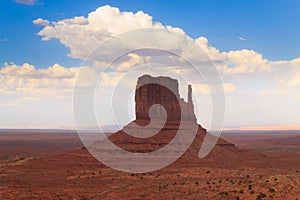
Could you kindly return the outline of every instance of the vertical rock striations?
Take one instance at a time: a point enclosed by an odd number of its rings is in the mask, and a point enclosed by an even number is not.
[[[188,97],[186,102],[180,97],[178,87],[178,81],[168,77],[154,77],[147,75],[143,75],[138,79],[135,92],[136,114],[136,119],[123,127],[123,129],[115,133],[109,137],[110,141],[117,145],[119,147],[130,152],[139,153],[143,153],[156,151],[168,145],[174,138],[178,132],[180,124],[183,124],[183,128],[186,133],[184,134],[190,134],[190,130],[189,127],[197,127],[197,133],[192,143],[186,152],[181,157],[177,163],[199,164],[199,160],[198,153],[206,135],[209,134],[201,125],[197,124],[197,120],[194,113],[194,107],[192,97],[192,86],[188,85]],[[154,104],[159,104],[163,106],[167,114],[166,123],[160,128],[155,126],[149,126],[150,117],[149,116],[149,110]],[[216,156],[223,155],[225,151],[227,156],[232,152],[237,152],[236,147],[232,144],[225,141],[226,140],[219,139],[213,152]],[[159,116],[162,114],[162,110],[158,109],[154,111],[154,116]],[[99,141],[95,146],[99,147],[101,151],[104,146],[106,146]],[[148,136],[149,132],[154,132],[154,135]],[[151,115],[153,118],[153,113]]]
[[[138,79],[135,93],[136,113],[136,120],[150,120],[149,111],[152,105],[158,104],[163,106],[167,114],[167,121],[170,122],[188,121],[196,123],[196,118],[194,112],[194,107],[192,99],[192,88],[190,84],[188,87],[188,102],[186,102],[180,97],[178,89],[178,81],[174,79],[167,77],[153,77],[148,75],[144,75]],[[158,109],[154,111],[154,116],[162,115],[162,110]]]

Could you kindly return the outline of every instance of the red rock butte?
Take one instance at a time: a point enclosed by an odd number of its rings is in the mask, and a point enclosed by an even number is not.
[[[149,75],[144,75],[138,79],[136,89],[135,96],[136,110],[135,108],[136,116],[136,120],[149,120],[149,113],[150,107],[156,104],[162,105],[166,111],[167,115],[167,122],[178,122],[182,120],[185,121],[196,122],[197,120],[194,113],[194,107],[192,97],[192,86],[188,84],[188,101],[186,102],[180,97],[178,89],[178,81],[174,79],[167,77],[153,77]],[[156,109],[153,114],[154,118],[156,116],[159,118],[162,114],[161,109]]]
[[[176,163],[196,164],[197,165],[202,162],[198,155],[201,146],[206,135],[209,134],[201,125],[197,124],[197,120],[194,113],[194,107],[192,99],[192,86],[188,85],[188,100],[186,103],[180,96],[178,90],[178,81],[168,77],[154,77],[147,75],[143,75],[138,79],[135,92],[136,112],[136,119],[123,127],[123,129],[113,134],[109,137],[110,141],[123,149],[131,152],[140,153],[156,151],[169,143],[177,133],[180,123],[197,125],[197,133],[191,145]],[[144,133],[147,126],[151,121],[149,115],[149,110],[151,106],[156,104],[159,104],[163,106],[167,114],[167,118],[162,128],[158,130],[156,134],[150,137],[142,138],[143,137],[137,137],[127,134],[130,130],[134,131],[140,136]],[[233,144],[219,138],[217,143],[213,150],[206,159],[218,160],[218,163],[223,163],[222,160],[226,159],[235,160],[239,160],[241,151]],[[154,119],[160,115],[162,110],[154,110]]]

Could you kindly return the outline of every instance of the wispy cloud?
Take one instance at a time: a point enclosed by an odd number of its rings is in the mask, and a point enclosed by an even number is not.
[[[239,36],[237,38],[242,41],[245,41],[247,39],[245,37]]]
[[[30,5],[34,5],[36,2],[36,0],[15,0],[15,2],[22,4]]]
[[[33,23],[37,25],[45,26],[49,26],[50,24],[51,23],[47,20],[41,19],[43,18],[39,18],[33,21]]]
[[[9,40],[6,38],[0,38],[0,42],[5,42]]]

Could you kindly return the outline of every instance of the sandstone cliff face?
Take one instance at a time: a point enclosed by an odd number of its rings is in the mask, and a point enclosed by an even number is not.
[[[174,79],[167,77],[153,77],[148,75],[144,75],[138,79],[136,89],[135,95],[136,111],[136,120],[150,120],[149,111],[151,107],[156,104],[162,105],[165,110],[167,114],[167,121],[179,122],[180,120],[187,121],[196,122],[196,118],[194,112],[194,107],[192,99],[192,88],[190,84],[188,87],[188,102],[185,102],[180,96],[178,90],[178,81]],[[159,118],[164,112],[160,109],[155,109],[153,115],[153,116]]]
[[[109,140],[121,148],[130,152],[139,153],[152,152],[160,149],[169,144],[171,140],[175,137],[181,123],[187,126],[196,127],[196,135],[192,143],[188,149],[176,163],[182,163],[197,164],[198,166],[200,160],[198,156],[199,150],[207,133],[206,129],[202,128],[197,122],[194,112],[194,107],[192,99],[192,87],[188,85],[188,101],[186,102],[182,99],[180,97],[178,90],[178,81],[167,77],[152,77],[148,75],[144,75],[138,79],[135,93],[136,113],[136,119],[128,124],[121,130],[115,133],[109,137]],[[155,104],[159,104],[163,106],[167,114],[166,122],[161,129],[155,126],[147,127],[150,122],[149,111],[150,107]],[[220,138],[211,154],[213,160],[216,156],[221,158],[225,151],[227,155],[235,154],[238,150],[234,145]],[[150,137],[142,137],[149,129],[157,131],[157,133]],[[157,117],[163,112],[158,109],[155,114]],[[96,146],[103,148],[104,145],[100,141]],[[128,134],[133,132],[137,133],[138,137]],[[189,129],[187,129],[185,134],[190,134]]]
[[[136,120],[126,125],[123,129],[112,135],[109,139],[123,149],[131,152],[140,153],[156,151],[162,148],[170,142],[176,135],[179,129],[179,126],[183,124],[186,128],[186,134],[190,134],[189,129],[191,127],[196,127],[197,135],[193,147],[192,146],[193,152],[189,151],[189,156],[197,157],[199,149],[206,134],[206,130],[197,124],[197,120],[194,113],[194,107],[192,99],[192,88],[190,84],[188,87],[188,102],[186,102],[179,96],[178,81],[168,77],[154,77],[147,75],[143,75],[138,79],[135,93],[136,113]],[[161,128],[155,123],[149,126],[150,121],[149,110],[155,104],[162,105],[167,115],[166,121]],[[163,113],[161,109],[155,109],[151,116],[153,120],[160,117]],[[156,134],[149,137],[143,137],[148,131],[152,132],[156,132]],[[137,137],[132,135],[133,131]]]

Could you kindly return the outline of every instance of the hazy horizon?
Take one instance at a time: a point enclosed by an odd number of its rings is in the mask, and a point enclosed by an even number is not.
[[[296,124],[298,125],[284,126],[267,126],[247,127],[231,127],[222,129],[222,131],[300,131],[300,124]],[[74,127],[26,127],[0,127],[0,130],[55,130],[60,131],[58,130],[67,131],[76,131],[76,128]],[[119,130],[124,126],[119,125],[118,127],[120,128],[115,128],[114,129],[115,125],[109,125],[101,128],[104,131],[115,131]],[[100,129],[97,127],[88,127],[82,130],[85,130],[96,131]]]

